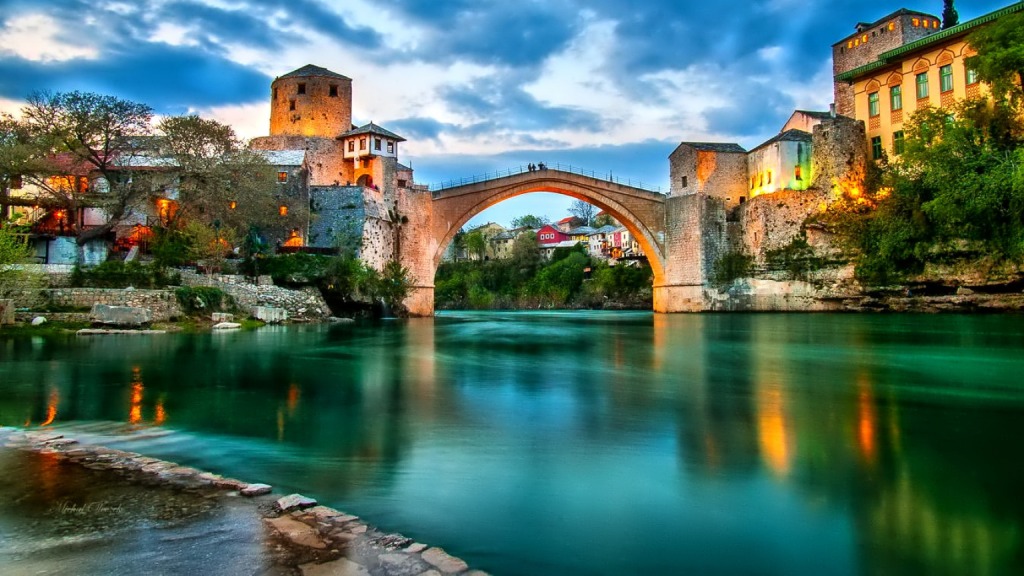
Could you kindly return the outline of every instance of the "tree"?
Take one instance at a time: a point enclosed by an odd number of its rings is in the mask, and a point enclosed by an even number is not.
[[[1004,16],[986,26],[980,28],[968,37],[969,44],[977,51],[977,55],[966,60],[968,67],[976,71],[980,80],[990,84],[997,99],[1008,99],[1011,103],[1019,105],[1024,95],[1024,14],[1020,12]]]
[[[618,227],[619,223],[608,213],[602,212],[594,218],[592,226],[598,228],[606,226],[611,226]]]
[[[51,203],[67,211],[69,224],[76,234],[79,245],[106,234],[132,213],[132,209],[152,192],[148,176],[131,170],[134,161],[147,145],[153,111],[149,106],[109,96],[77,91],[65,93],[38,92],[31,95],[22,111],[24,126],[31,141],[32,157],[28,159],[26,177],[39,188]],[[107,217],[104,224],[84,230],[77,215],[79,210],[88,207],[101,208]]]
[[[523,277],[532,277],[541,264],[541,256],[537,246],[536,234],[531,233],[522,233],[514,241],[512,249],[511,260],[516,271]]]
[[[514,218],[511,222],[511,226],[513,229],[524,228],[537,229],[541,228],[549,223],[547,216],[537,216],[529,214]]]
[[[8,114],[4,113],[0,115],[0,227],[4,226],[10,215],[10,192],[16,183],[28,170],[29,162],[33,155],[30,138],[25,125]]]
[[[959,23],[959,16],[954,6],[954,0],[944,0],[944,9],[942,15],[943,19],[942,28],[945,29],[955,26]]]
[[[39,274],[34,274],[24,269],[18,265],[28,262],[32,254],[31,248],[24,241],[17,228],[8,225],[0,227],[0,299],[16,297],[23,301],[30,296],[31,289],[42,286],[42,279]]]
[[[478,260],[483,260],[486,256],[488,240],[480,229],[467,232],[464,237],[464,244],[468,252]]]
[[[568,210],[570,214],[578,218],[583,222],[585,226],[590,226],[598,211],[596,207],[582,200],[574,200]]]
[[[282,215],[279,207],[286,201],[273,169],[262,155],[245,147],[231,127],[215,121],[190,115],[165,118],[157,125],[157,132],[160,137],[159,149],[162,155],[173,159],[178,171],[179,208],[172,219],[197,220],[209,226],[218,223],[224,229],[230,228],[240,237],[246,233],[249,227],[296,226],[301,210],[286,210]]]

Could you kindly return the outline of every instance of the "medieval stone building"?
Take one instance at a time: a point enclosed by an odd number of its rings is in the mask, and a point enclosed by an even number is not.
[[[905,121],[916,111],[927,106],[948,108],[960,99],[981,97],[986,90],[974,72],[965,63],[975,52],[967,42],[967,36],[974,30],[1009,14],[1024,11],[1024,3],[1018,2],[1009,6],[947,29],[940,29],[940,19],[932,15],[905,10],[900,10],[870,24],[859,23],[855,33],[833,45],[834,97],[838,113],[863,121],[866,126],[867,144],[872,157],[877,160],[885,154],[892,158],[902,153]]]
[[[413,171],[398,162],[400,144],[404,138],[371,122],[362,126],[352,125],[352,79],[318,66],[308,65],[275,79],[271,85],[270,135],[252,140],[251,147],[265,151],[292,152],[292,156],[300,156],[308,188],[309,204],[308,222],[304,229],[295,230],[292,237],[295,244],[318,248],[336,248],[359,257],[369,265],[379,268],[396,255],[396,227],[402,223],[397,210],[399,190],[413,186]]]

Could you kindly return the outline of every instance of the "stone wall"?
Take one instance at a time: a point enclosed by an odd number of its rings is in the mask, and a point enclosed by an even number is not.
[[[318,247],[341,247],[343,251],[356,255],[367,265],[380,271],[395,255],[395,233],[392,220],[395,210],[390,210],[381,191],[359,186],[333,186],[329,187],[317,187],[312,190],[314,216],[310,225],[310,245]]]
[[[766,251],[784,248],[801,233],[803,224],[810,215],[820,212],[825,203],[829,194],[814,190],[805,191],[785,191],[758,196],[737,209],[737,226],[730,226],[730,232],[733,236],[728,243],[733,250],[754,256],[756,264],[764,264]]]
[[[272,83],[271,104],[270,135],[334,137],[351,129],[352,123],[352,80],[339,76],[314,76],[291,76],[279,77]],[[336,96],[330,96],[332,85]],[[299,93],[300,83],[304,91]]]
[[[55,289],[42,290],[42,295],[52,306],[71,307],[85,309],[89,309],[96,304],[102,304],[112,306],[129,306],[149,309],[153,315],[153,321],[162,322],[172,320],[183,315],[173,290],[102,289],[94,288],[59,288]]]
[[[672,154],[669,159],[671,196],[694,194],[704,194],[721,199],[731,208],[747,198],[746,186],[748,167],[748,159],[745,151],[730,152],[700,149],[701,144],[682,143]]]
[[[863,191],[864,181],[868,160],[864,122],[841,116],[823,121],[813,129],[812,140],[812,188],[830,192],[832,199],[837,198],[843,188],[858,188]]]
[[[703,290],[714,264],[728,246],[726,215],[723,201],[701,195],[669,197],[666,203],[665,253],[670,255],[665,264],[665,272],[661,283],[654,286],[654,309],[658,312],[692,312],[706,309]]]
[[[286,309],[290,318],[297,320],[320,320],[330,316],[331,312],[317,288],[307,287],[300,290],[293,290],[271,285],[257,285],[235,281],[227,281],[222,277],[204,275],[189,271],[181,271],[182,283],[188,286],[205,286],[218,288],[234,298],[239,307],[251,314],[257,306],[263,306]]]

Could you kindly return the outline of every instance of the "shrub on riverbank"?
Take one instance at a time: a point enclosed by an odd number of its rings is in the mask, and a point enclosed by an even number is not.
[[[212,312],[224,311],[235,312],[237,307],[233,298],[218,288],[197,286],[195,287],[180,287],[176,289],[175,296],[184,313],[189,316],[208,315]]]
[[[124,288],[131,287],[143,289],[154,289],[181,284],[181,276],[159,265],[149,265],[135,262],[108,261],[91,268],[75,267],[72,272],[70,282],[73,287],[102,288]]]
[[[652,271],[646,263],[638,267],[628,266],[623,263],[613,266],[602,260],[591,258],[578,248],[557,251],[549,262],[524,262],[520,259],[444,263],[439,267],[435,280],[435,306],[440,309],[525,309],[548,308],[650,308],[652,301]]]

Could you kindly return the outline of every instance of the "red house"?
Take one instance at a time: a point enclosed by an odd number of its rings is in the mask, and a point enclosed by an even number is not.
[[[541,228],[537,232],[537,242],[540,247],[544,247],[558,244],[572,239],[568,234],[567,234],[549,224]]]

